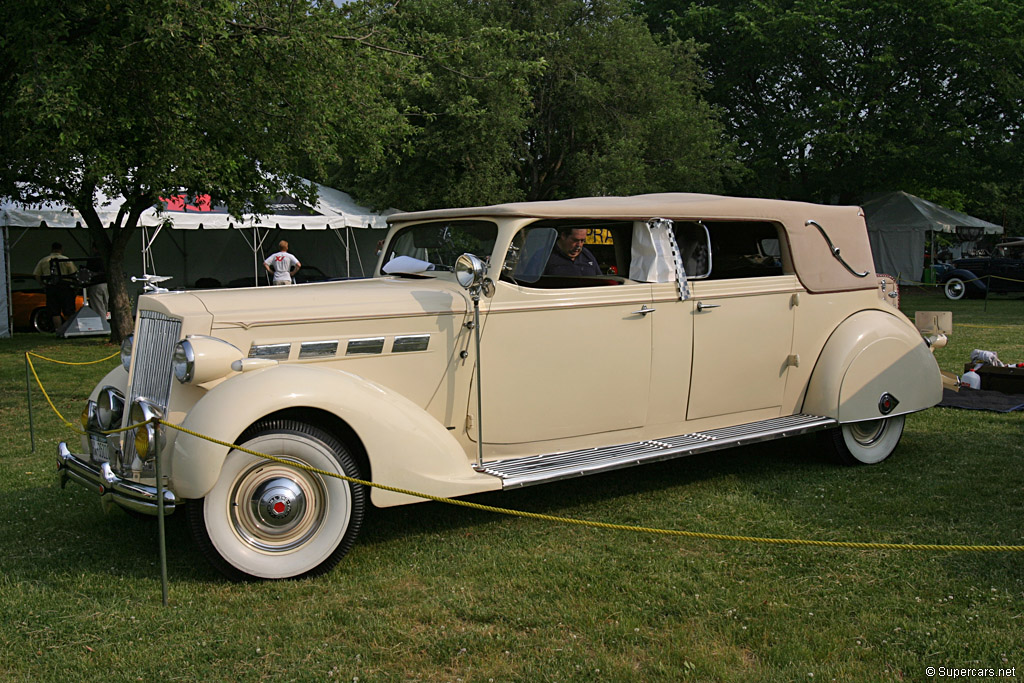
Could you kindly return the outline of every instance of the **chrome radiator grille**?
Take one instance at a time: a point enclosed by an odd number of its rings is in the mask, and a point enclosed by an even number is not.
[[[142,310],[140,314],[132,350],[133,358],[131,384],[125,407],[125,425],[130,424],[130,408],[137,399],[142,398],[165,412],[169,401],[172,376],[172,358],[175,345],[180,339],[181,321],[159,313]],[[129,471],[136,454],[133,435],[129,432],[125,441],[120,464],[122,470],[119,474]]]

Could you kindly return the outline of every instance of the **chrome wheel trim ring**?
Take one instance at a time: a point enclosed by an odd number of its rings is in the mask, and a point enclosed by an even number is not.
[[[966,293],[966,284],[958,278],[953,278],[945,283],[945,292],[948,299],[953,300],[958,300],[964,297]]]
[[[319,475],[277,463],[261,462],[248,469],[236,479],[229,497],[231,527],[236,536],[245,544],[257,550],[268,553],[286,553],[304,544],[319,532],[327,513],[327,497],[323,482]],[[285,509],[275,512],[275,506]]]
[[[886,431],[887,423],[886,419],[879,419],[853,423],[848,425],[848,432],[851,438],[862,447],[869,448],[876,444],[884,435]]]

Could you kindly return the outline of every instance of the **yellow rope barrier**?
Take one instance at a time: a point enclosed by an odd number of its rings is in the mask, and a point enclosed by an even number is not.
[[[609,530],[626,531],[709,540],[735,541],[767,544],[841,548],[851,549],[986,552],[1024,552],[1024,545],[966,545],[852,542],[743,536],[646,527],[608,523],[535,513],[480,504],[458,499],[436,496],[350,477],[266,454],[213,438],[163,420],[153,418],[154,422],[198,438],[275,462],[325,476],[333,477],[351,483],[456,506],[523,518]]]
[[[1019,283],[1024,282],[1024,280],[993,275],[989,275],[970,279],[957,278],[966,283],[977,282],[985,280],[1000,280]],[[927,287],[943,287],[944,283],[932,283],[920,282],[904,278],[899,278],[901,286],[905,285]]]
[[[962,323],[954,323],[954,327],[964,327],[982,329],[1021,329],[1024,325],[985,325]]]
[[[158,418],[154,418],[149,421],[102,433],[111,434],[131,430],[148,423],[155,423],[228,448],[323,476],[333,477],[350,483],[450,505],[522,518],[601,529],[710,540],[745,542],[766,544],[876,550],[954,551],[961,552],[1024,552],[1024,545],[973,545],[939,544],[883,543],[835,541],[747,536],[657,528],[601,522],[515,510],[433,495],[355,478],[269,455],[208,436]],[[64,423],[79,434],[85,434],[62,416],[46,392],[30,359],[30,355],[40,356],[26,352],[26,358],[38,385],[51,408]],[[113,356],[100,360],[109,360]]]
[[[62,365],[78,366],[91,365],[106,361],[116,357],[120,355],[120,351],[116,352],[108,357],[92,361],[78,362],[61,361],[43,356],[30,351],[31,352],[26,352],[26,356],[31,356],[54,363]]]

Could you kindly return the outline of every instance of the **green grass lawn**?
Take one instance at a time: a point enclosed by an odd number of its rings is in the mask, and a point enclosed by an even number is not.
[[[434,503],[374,511],[358,543],[336,570],[321,579],[231,585],[214,572],[193,547],[183,520],[172,517],[168,525],[170,607],[161,606],[156,524],[116,511],[103,515],[95,496],[77,485],[58,490],[53,473],[56,441],[74,437],[34,392],[37,452],[30,450],[23,355],[26,349],[71,362],[101,358],[116,350],[96,340],[56,340],[22,333],[0,343],[0,515],[4,519],[0,563],[0,680],[593,681],[928,681],[927,667],[1012,668],[1024,680],[1024,554],[841,550],[696,540],[589,529],[501,516]],[[549,514],[627,524],[741,535],[856,541],[1024,545],[1024,415],[933,409],[911,417],[896,455],[875,467],[842,468],[825,461],[814,438],[777,442],[502,494],[475,496],[477,502]],[[931,292],[904,292],[903,310],[953,310],[955,329],[949,345],[935,353],[942,369],[960,373],[973,348],[996,351],[1004,360],[1024,360],[1024,299],[949,302]],[[62,413],[76,421],[85,396],[113,361],[93,366],[58,366],[37,360],[40,375]]]

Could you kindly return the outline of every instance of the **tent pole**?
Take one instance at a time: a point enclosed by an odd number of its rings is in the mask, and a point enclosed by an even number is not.
[[[356,254],[360,272],[360,277],[365,277],[365,272],[362,261],[358,243],[358,239],[355,239],[356,245]],[[371,229],[369,225],[366,228]]]
[[[351,277],[350,258],[351,227],[346,227],[345,251],[346,273],[346,277]]]

